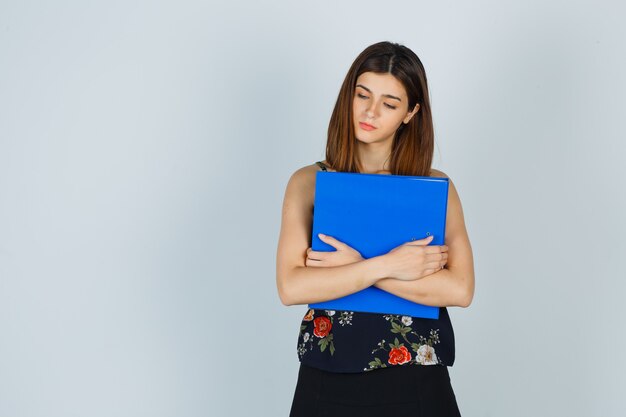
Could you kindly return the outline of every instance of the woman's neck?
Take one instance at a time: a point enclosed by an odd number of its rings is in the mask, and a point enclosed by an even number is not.
[[[376,174],[383,173],[390,173],[390,167],[391,141],[385,141],[383,142],[371,143],[367,144],[363,143],[359,143],[357,152],[358,152],[362,168],[361,173],[372,173]]]

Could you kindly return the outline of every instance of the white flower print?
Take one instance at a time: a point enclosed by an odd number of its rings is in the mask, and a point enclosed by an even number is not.
[[[303,343],[301,344],[299,344],[298,347],[297,352],[300,358],[306,353],[306,351],[305,344]]]
[[[345,312],[341,312],[339,318],[339,322],[341,326],[348,325],[352,325],[352,319],[354,312],[353,312],[343,311]]]
[[[438,360],[434,348],[428,345],[423,345],[419,347],[417,353],[416,362],[423,365],[434,365],[438,363]]]
[[[409,316],[402,316],[401,320],[404,325],[406,326],[410,326],[413,322],[411,317]]]
[[[304,333],[303,337],[303,341],[305,342],[309,342],[308,341],[310,337],[310,334],[307,332],[305,333]]]
[[[333,316],[335,313],[335,311],[333,310],[326,310],[326,314],[329,316]]]

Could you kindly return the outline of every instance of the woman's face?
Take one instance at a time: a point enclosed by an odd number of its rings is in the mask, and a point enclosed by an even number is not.
[[[353,100],[353,120],[356,136],[359,141],[368,143],[388,141],[393,140],[394,135],[401,123],[407,123],[420,107],[418,103],[411,112],[408,108],[408,98],[404,87],[393,75],[386,73],[365,72],[357,78]]]

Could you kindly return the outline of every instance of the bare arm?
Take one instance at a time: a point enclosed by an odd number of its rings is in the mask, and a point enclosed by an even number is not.
[[[398,296],[421,304],[433,306],[455,306],[466,307],[470,305],[474,294],[474,272],[472,251],[465,225],[460,199],[453,183],[450,179],[445,237],[448,248],[448,258],[446,268],[417,280],[409,281],[403,281],[389,277],[377,281],[374,286]],[[433,176],[446,176],[442,172],[433,170]]]
[[[282,210],[281,227],[277,251],[276,278],[279,296],[283,305],[306,304],[324,301],[341,297],[359,291],[372,285],[378,280],[386,276],[385,264],[380,257],[374,257],[366,260],[345,265],[324,268],[306,267],[306,252],[310,244],[315,182],[316,167],[304,167],[294,173],[287,184]]]
[[[457,277],[449,270],[445,268],[441,270],[421,279],[413,281],[403,281],[391,278],[385,278],[376,282],[375,286],[388,292],[411,301],[422,304],[432,306],[451,306],[468,307],[471,303],[473,295],[469,295],[466,288],[467,282],[463,277]]]
[[[279,290],[280,298],[284,305],[305,304],[320,302],[342,297],[364,289],[371,286],[384,275],[378,258],[371,258],[363,261],[341,266],[321,268],[313,268],[298,266],[287,271],[289,285],[282,287],[282,291]]]

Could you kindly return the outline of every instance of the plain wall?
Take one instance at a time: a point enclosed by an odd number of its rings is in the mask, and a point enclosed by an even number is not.
[[[324,158],[327,124],[342,81],[352,61],[368,45],[386,39],[412,48],[424,63],[429,82],[436,134],[435,167],[449,174],[459,191],[475,258],[476,294],[469,309],[450,308],[456,337],[457,357],[450,375],[463,416],[623,416],[626,360],[622,319],[626,316],[624,259],[626,72],[624,5],[618,1],[430,2],[301,2],[0,1],[0,415],[13,417],[122,416],[285,416],[289,412],[297,375],[297,331],[306,306],[282,306],[275,285],[275,266],[282,200],[287,180],[296,169]]]

